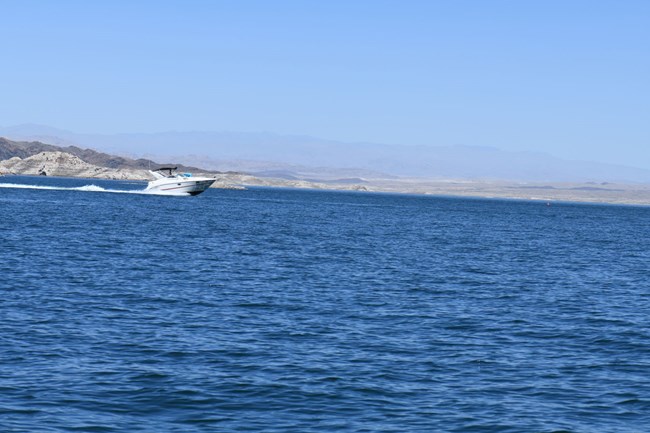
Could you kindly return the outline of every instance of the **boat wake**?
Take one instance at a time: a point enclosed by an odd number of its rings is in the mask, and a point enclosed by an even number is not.
[[[185,196],[190,195],[183,192],[179,193],[155,191],[139,190],[128,190],[106,189],[93,184],[77,187],[64,187],[54,186],[34,185],[24,184],[0,183],[0,188],[34,189],[37,190],[50,190],[73,191],[94,192],[115,193],[130,194],[153,195],[164,195]]]

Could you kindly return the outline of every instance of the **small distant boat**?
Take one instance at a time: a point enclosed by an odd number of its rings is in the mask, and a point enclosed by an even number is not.
[[[162,167],[155,170],[148,170],[156,179],[149,182],[145,191],[177,195],[187,194],[192,196],[200,194],[211,186],[217,179],[204,177],[193,177],[191,173],[176,173],[177,167]]]

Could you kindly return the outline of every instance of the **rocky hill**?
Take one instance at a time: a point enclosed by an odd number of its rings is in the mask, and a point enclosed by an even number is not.
[[[121,168],[117,169],[97,166],[86,162],[74,155],[68,153],[57,151],[47,151],[35,154],[25,158],[15,156],[6,160],[0,161],[0,174],[46,175],[51,176],[78,177],[93,178],[116,179],[125,179],[144,180],[149,178],[147,171],[142,169]]]
[[[99,167],[124,170],[147,170],[151,168],[156,168],[162,165],[170,165],[170,163],[160,163],[145,159],[132,159],[108,154],[89,149],[85,149],[75,146],[60,146],[52,145],[36,141],[29,142],[21,141],[14,141],[0,137],[0,161],[6,160],[16,157],[23,159],[45,152],[61,152],[72,155],[89,164]],[[175,164],[173,166],[178,166],[179,170],[184,171],[207,173],[215,173],[211,171],[194,167]]]

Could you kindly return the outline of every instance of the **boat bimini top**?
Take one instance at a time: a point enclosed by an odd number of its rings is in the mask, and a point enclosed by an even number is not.
[[[192,173],[181,173],[183,174],[176,173],[177,167],[162,167],[155,170],[149,170],[157,179],[170,178],[175,178],[180,177],[187,178],[192,177]]]

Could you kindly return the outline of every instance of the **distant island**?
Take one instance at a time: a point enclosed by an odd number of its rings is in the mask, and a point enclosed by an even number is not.
[[[522,182],[494,180],[450,179],[431,180],[413,177],[398,177],[372,173],[367,177],[304,179],[291,178],[281,171],[271,171],[252,173],[233,171],[217,171],[179,164],[169,161],[160,162],[147,159],[135,159],[114,155],[76,146],[60,146],[34,141],[14,141],[0,137],[0,175],[37,175],[126,180],[151,180],[148,169],[173,164],[181,170],[201,175],[216,176],[218,180],[213,187],[220,188],[244,188],[248,186],[258,186],[403,193],[431,195],[550,201],[567,201],[601,203],[650,205],[650,185],[642,183],[576,182]]]

